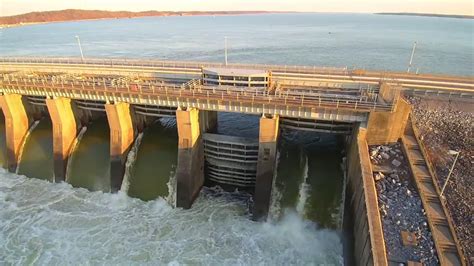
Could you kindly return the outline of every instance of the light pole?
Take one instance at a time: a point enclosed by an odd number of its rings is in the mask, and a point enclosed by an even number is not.
[[[452,166],[451,167],[449,173],[441,191],[440,196],[441,197],[443,198],[443,194],[446,187],[449,181],[451,175],[456,163],[460,153],[459,151],[449,150],[448,154],[449,153],[451,155],[456,155],[455,159]]]
[[[416,50],[417,42],[415,42],[413,47],[409,63],[407,71],[407,73],[409,73],[412,66],[414,55]]]
[[[225,54],[225,64],[227,67],[228,62],[227,53],[228,55],[227,50],[227,37],[224,37],[225,52],[224,50]]]
[[[79,36],[77,34],[75,37],[77,40],[80,51],[81,56],[81,60],[84,61],[84,57],[82,48]]]

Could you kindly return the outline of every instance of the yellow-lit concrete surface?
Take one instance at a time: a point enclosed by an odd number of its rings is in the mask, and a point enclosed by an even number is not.
[[[0,104],[5,118],[6,136],[7,158],[8,171],[15,172],[17,167],[21,147],[29,128],[29,121],[23,101],[22,96],[17,94],[5,94],[0,96]]]

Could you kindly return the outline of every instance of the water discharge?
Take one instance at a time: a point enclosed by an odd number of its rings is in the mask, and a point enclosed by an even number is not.
[[[307,200],[309,196],[310,191],[310,188],[307,182],[308,176],[308,158],[309,157],[305,156],[304,164],[302,181],[299,188],[298,199],[296,206],[296,210],[298,214],[302,217],[305,217],[305,209]]]
[[[109,129],[105,118],[91,124],[79,134],[79,142],[69,161],[67,177],[70,183],[53,184],[42,180],[7,173],[0,168],[0,264],[142,264],[209,264],[214,265],[257,264],[274,265],[287,264],[342,265],[341,235],[332,230],[339,231],[344,195],[341,146],[338,138],[330,135],[283,131],[279,151],[279,163],[273,187],[271,223],[256,223],[249,220],[248,202],[240,194],[204,189],[191,210],[172,209],[163,197],[172,205],[176,182],[177,133],[174,119],[162,119],[144,132],[141,143],[137,143],[136,158],[130,158],[129,187],[118,194],[107,194],[109,175]],[[412,43],[417,40],[420,46],[415,62],[422,72],[473,75],[472,44],[472,20],[356,14],[270,14],[250,16],[226,16],[168,17],[69,22],[0,29],[2,37],[1,54],[15,56],[77,56],[77,47],[70,45],[72,28],[79,35],[89,56],[189,60],[222,61],[222,45],[214,39],[232,35],[230,59],[234,62],[333,66],[406,71],[406,62]],[[258,116],[219,113],[218,133],[258,139]],[[30,157],[35,158],[37,150],[48,142],[48,137],[36,137],[48,123],[42,121],[26,143],[20,169],[28,175],[41,177],[46,164],[27,163]],[[0,162],[5,168],[5,119],[0,115]],[[95,41],[100,33],[101,42]],[[304,213],[305,220],[297,213]]]
[[[129,189],[131,176],[131,171],[136,160],[137,152],[140,145],[143,137],[143,133],[140,133],[136,138],[133,145],[128,154],[125,167],[125,172],[120,191],[126,194],[127,194]]]
[[[36,121],[30,128],[29,132],[25,138],[21,153],[17,171],[19,174],[42,179],[53,181],[53,147],[52,124],[50,119],[46,117],[41,120]]]
[[[144,131],[143,137],[141,143],[138,147],[135,161],[131,169],[131,174],[129,180],[129,188],[126,193],[132,197],[136,197],[145,200],[152,200],[160,197],[167,198],[170,194],[170,179],[174,176],[177,162],[177,148],[178,142],[176,124],[175,119],[168,119],[162,118]]]
[[[280,152],[276,178],[274,187],[273,196],[279,198],[279,202],[275,202],[272,197],[272,219],[293,210],[301,216],[314,222],[325,228],[340,229],[341,214],[340,207],[343,201],[342,191],[343,187],[343,174],[340,164],[342,160],[340,138],[334,135],[305,132],[287,131],[283,129],[281,137]]]
[[[101,117],[89,124],[81,140],[77,145],[74,151],[74,155],[70,159],[70,163],[68,166],[68,171],[67,180],[72,186],[77,187],[86,188],[92,191],[102,191],[106,192],[110,191],[110,175],[109,171],[110,167],[110,154],[109,131],[108,123],[105,117]]]
[[[23,142],[20,144],[18,158],[18,164],[16,168],[16,172],[18,175],[19,171],[19,167],[21,163],[24,151],[26,145],[29,141],[31,133],[33,132],[40,122],[40,120],[35,120],[30,126],[28,130],[23,139]]]
[[[57,184],[7,173],[0,168],[0,241],[4,247],[0,251],[0,264],[36,264],[45,265],[86,264],[127,265],[132,264],[175,264],[246,265],[264,264],[269,265],[297,264],[301,265],[314,264],[342,265],[341,246],[338,234],[330,230],[318,229],[315,224],[301,219],[295,214],[286,214],[281,221],[273,224],[252,222],[249,218],[245,200],[236,200],[232,193],[204,189],[191,210],[172,209],[162,198],[146,202],[128,197],[123,193],[111,194],[75,188],[66,183]]]
[[[71,164],[72,163],[75,152],[85,133],[87,131],[87,127],[85,126],[83,126],[80,130],[76,138],[71,146],[71,150],[70,152],[71,154],[69,159],[67,163],[66,172],[65,181],[69,183],[69,178],[71,174],[70,173],[70,169],[72,169]]]

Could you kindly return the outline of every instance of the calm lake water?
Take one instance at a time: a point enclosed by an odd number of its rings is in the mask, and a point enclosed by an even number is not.
[[[0,168],[0,264],[157,264],[266,265],[311,264],[341,265],[344,257],[342,243],[347,236],[341,231],[343,176],[341,168],[344,147],[341,139],[332,135],[283,131],[279,151],[279,159],[270,219],[267,223],[256,223],[249,219],[249,197],[244,194],[223,192],[216,188],[204,190],[190,211],[171,208],[177,149],[176,121],[164,118],[145,130],[128,161],[127,184],[119,194],[104,193],[107,189],[109,135],[105,120],[94,120],[84,132],[69,165],[68,183],[54,184],[45,180],[51,179],[51,122],[45,117],[31,133],[26,141],[19,173],[28,177],[8,173]],[[473,20],[358,14],[274,14],[270,15],[179,17],[163,17],[59,23],[0,29],[0,56],[79,56],[79,51],[74,35],[80,36],[85,57],[123,57],[178,60],[223,61],[224,36],[228,37],[230,62],[328,66],[406,71],[413,42],[419,42],[413,66],[421,72],[473,75],[473,40],[474,24]],[[258,116],[219,113],[218,133],[257,139],[258,135]],[[0,147],[4,147],[4,130],[0,130]],[[4,122],[1,118],[0,129],[4,129]],[[0,162],[5,163],[2,152]]]

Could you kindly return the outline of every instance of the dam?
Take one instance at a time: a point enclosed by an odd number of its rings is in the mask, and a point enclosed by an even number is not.
[[[5,165],[9,171],[29,175],[28,165],[36,162],[21,154],[26,145],[34,147],[34,143],[25,143],[29,136],[50,130],[52,134],[51,145],[42,149],[51,167],[44,166],[44,173],[35,173],[55,182],[66,182],[95,191],[117,192],[125,186],[132,192],[139,189],[127,181],[131,170],[137,177],[139,166],[129,166],[131,156],[140,156],[140,142],[152,138],[163,138],[157,148],[163,145],[176,146],[175,150],[167,154],[153,155],[169,162],[169,169],[160,169],[176,177],[174,181],[160,180],[148,185],[170,190],[176,208],[191,209],[204,184],[217,184],[248,191],[253,195],[251,205],[253,220],[265,220],[269,214],[276,170],[283,167],[278,164],[278,143],[282,133],[290,134],[295,131],[332,134],[340,137],[347,148],[348,181],[358,198],[357,212],[365,213],[358,223],[368,233],[362,235],[366,244],[360,254],[364,254],[359,261],[384,260],[375,247],[374,232],[380,230],[369,214],[375,210],[360,205],[364,198],[355,184],[364,176],[364,166],[360,164],[363,145],[378,145],[396,142],[404,134],[411,107],[401,96],[402,92],[449,95],[455,97],[472,97],[472,79],[414,76],[396,73],[391,76],[343,69],[326,69],[299,67],[255,66],[176,62],[94,60],[90,62],[67,58],[49,59],[2,58],[0,62],[0,103],[5,119]],[[221,113],[237,113],[255,116],[258,130],[256,139],[218,133],[218,118]],[[176,123],[177,139],[163,131],[163,127],[155,128],[157,119],[161,123]],[[96,169],[87,173],[87,179],[73,175],[78,169]],[[110,140],[106,144],[97,142],[91,134]],[[103,154],[104,161],[91,160],[92,154]],[[308,171],[308,162],[302,159],[303,171]],[[150,199],[166,193],[160,192],[154,195],[145,195]],[[89,142],[87,150],[80,149],[85,142]],[[148,130],[156,130],[159,134],[150,135]]]

